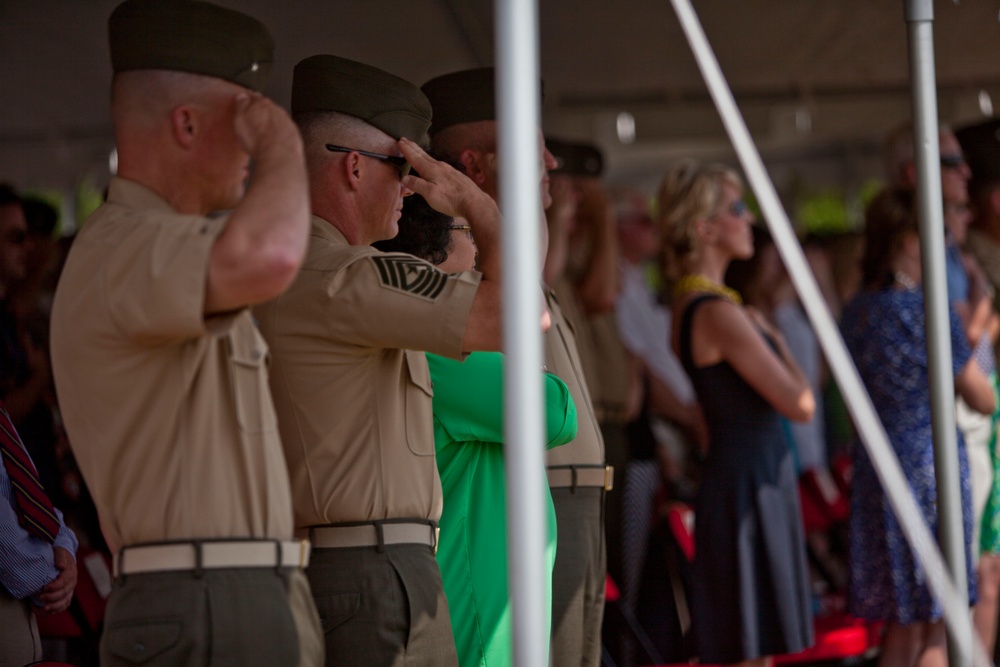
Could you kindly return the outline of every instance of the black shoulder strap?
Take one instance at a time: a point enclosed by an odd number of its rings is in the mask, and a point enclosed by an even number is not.
[[[691,326],[694,313],[698,306],[708,301],[721,299],[722,297],[716,294],[701,294],[690,301],[685,308],[682,317],[680,332],[680,359],[685,369],[690,375],[694,367],[693,360],[691,354]]]

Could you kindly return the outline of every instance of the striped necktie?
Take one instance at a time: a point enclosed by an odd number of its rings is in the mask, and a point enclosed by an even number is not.
[[[60,527],[60,523],[39,479],[38,474],[21,441],[4,406],[0,402],[0,454],[12,485],[15,504],[20,523],[29,533],[53,544]]]

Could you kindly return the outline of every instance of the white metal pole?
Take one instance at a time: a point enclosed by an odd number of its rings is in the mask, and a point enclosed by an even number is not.
[[[955,593],[959,602],[968,607],[966,560],[966,540],[962,519],[962,504],[955,415],[955,393],[952,366],[951,334],[946,283],[943,212],[939,152],[939,134],[933,46],[933,5],[931,0],[905,0],[905,19],[907,23],[912,91],[912,108],[920,233],[922,280],[927,337],[927,350],[938,508],[938,535],[944,556],[956,585]],[[971,630],[957,629],[949,632],[949,664],[959,667],[966,667],[970,661],[962,659],[971,644]]]
[[[671,0],[687,39],[766,220],[777,247],[819,340],[858,431],[907,538],[926,574],[929,587],[942,606],[948,628],[959,637],[971,634],[968,606],[963,603],[945,566],[933,536],[922,518],[884,429],[809,268],[793,230],[702,28],[689,0]],[[991,664],[979,642],[975,642],[975,665],[985,667]],[[964,659],[969,660],[969,645],[960,646]]]
[[[544,548],[546,531],[543,420],[542,353],[540,323],[540,235],[541,223],[539,130],[540,126],[540,103],[537,6],[535,0],[498,0],[495,4],[496,30],[496,86],[500,207],[504,216],[503,240],[504,346],[506,353],[504,398],[505,402],[505,458],[507,509],[508,588],[512,599],[515,666],[536,667],[549,664],[545,649]]]

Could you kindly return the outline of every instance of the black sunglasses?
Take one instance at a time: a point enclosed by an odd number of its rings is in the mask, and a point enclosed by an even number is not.
[[[326,149],[332,152],[341,152],[346,153],[355,152],[359,154],[386,162],[396,168],[399,172],[401,177],[410,173],[410,167],[405,157],[388,155],[352,148],[328,144],[325,144]]]
[[[956,154],[942,154],[940,157],[940,163],[943,168],[952,169],[958,168],[966,164],[966,160],[962,155]]]

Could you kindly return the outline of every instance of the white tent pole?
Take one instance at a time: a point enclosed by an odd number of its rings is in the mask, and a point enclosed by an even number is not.
[[[497,58],[496,81],[500,207],[504,215],[502,238],[505,371],[505,455],[507,518],[508,584],[512,602],[515,666],[534,667],[548,664],[546,649],[544,596],[545,500],[541,332],[540,327],[540,230],[541,220],[539,142],[540,117],[537,8],[535,0],[498,0],[495,4]]]
[[[689,0],[671,0],[687,39],[745,172],[759,203],[776,245],[813,327],[877,474],[907,538],[925,572],[930,589],[942,605],[947,626],[956,636],[968,636],[971,632],[967,605],[963,603],[945,566],[932,534],[923,520],[887,436],[811,272],[789,221],[705,35]],[[975,664],[979,667],[991,665],[978,640],[975,644]],[[959,647],[965,660],[970,660],[968,644]]]
[[[912,93],[913,124],[920,230],[922,278],[927,336],[927,350],[938,508],[939,538],[944,556],[956,585],[955,598],[967,609],[968,601],[966,582],[965,539],[962,518],[962,504],[955,418],[955,395],[952,366],[951,335],[945,265],[943,212],[939,155],[939,136],[933,43],[933,6],[931,0],[905,0],[905,19],[907,23]],[[971,628],[952,628],[949,633],[949,665],[965,667],[970,662],[962,659],[971,644]]]

